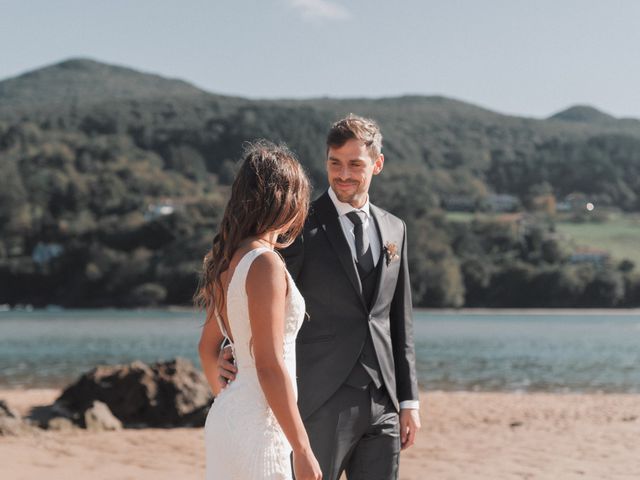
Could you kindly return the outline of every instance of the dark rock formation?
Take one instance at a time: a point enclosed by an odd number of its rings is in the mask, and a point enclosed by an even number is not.
[[[97,401],[104,403],[118,420],[127,427],[136,427],[151,426],[156,427],[203,426],[212,398],[208,385],[202,373],[195,369],[191,362],[185,359],[179,358],[171,361],[149,365],[139,361],[127,365],[99,366],[81,376],[78,381],[67,388],[56,401],[56,405],[71,412],[75,423],[85,428],[85,412]]]
[[[32,408],[28,416],[29,421],[40,428],[48,430],[63,431],[70,430],[77,427],[77,416],[70,410],[61,404],[56,403],[44,406],[37,406]]]

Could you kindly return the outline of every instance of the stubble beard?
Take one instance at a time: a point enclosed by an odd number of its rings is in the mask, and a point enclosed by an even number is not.
[[[354,208],[358,208],[366,202],[367,192],[362,192],[358,191],[356,185],[356,190],[354,193],[348,194],[341,193],[336,187],[333,187],[334,192],[339,201],[345,203],[352,205]]]

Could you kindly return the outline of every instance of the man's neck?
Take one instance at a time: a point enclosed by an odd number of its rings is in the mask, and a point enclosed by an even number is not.
[[[345,208],[348,206],[354,209],[362,209],[369,203],[369,199],[368,194],[365,196],[363,201],[359,202],[354,201],[352,202],[343,202],[338,198],[333,189],[329,186],[329,195],[335,205]]]
[[[361,209],[368,201],[368,196],[367,196],[358,204],[359,203],[355,201],[349,202],[350,205],[356,209]]]

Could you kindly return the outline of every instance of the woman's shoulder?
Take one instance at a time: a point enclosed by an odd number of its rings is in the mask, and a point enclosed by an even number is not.
[[[286,291],[287,287],[286,268],[284,263],[279,254],[270,249],[266,248],[262,251],[253,253],[255,256],[249,266],[246,279],[246,285],[247,291],[273,292],[280,291]]]
[[[249,271],[250,275],[253,272],[262,274],[281,273],[284,266],[283,259],[279,253],[267,247],[259,247],[248,252],[246,256],[250,255],[253,257],[250,262]]]

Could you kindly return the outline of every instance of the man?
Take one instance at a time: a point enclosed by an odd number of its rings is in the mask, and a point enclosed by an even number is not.
[[[325,480],[337,480],[344,470],[350,480],[388,480],[398,478],[399,450],[410,447],[420,426],[412,324],[412,310],[408,267],[406,229],[402,220],[369,203],[368,192],[372,178],[383,170],[382,137],[378,126],[371,120],[352,115],[333,124],[327,138],[327,169],[330,188],[313,203],[302,235],[288,248],[282,252],[288,268],[305,299],[308,316],[297,337],[298,406]],[[221,360],[221,375],[232,379],[229,364]]]

